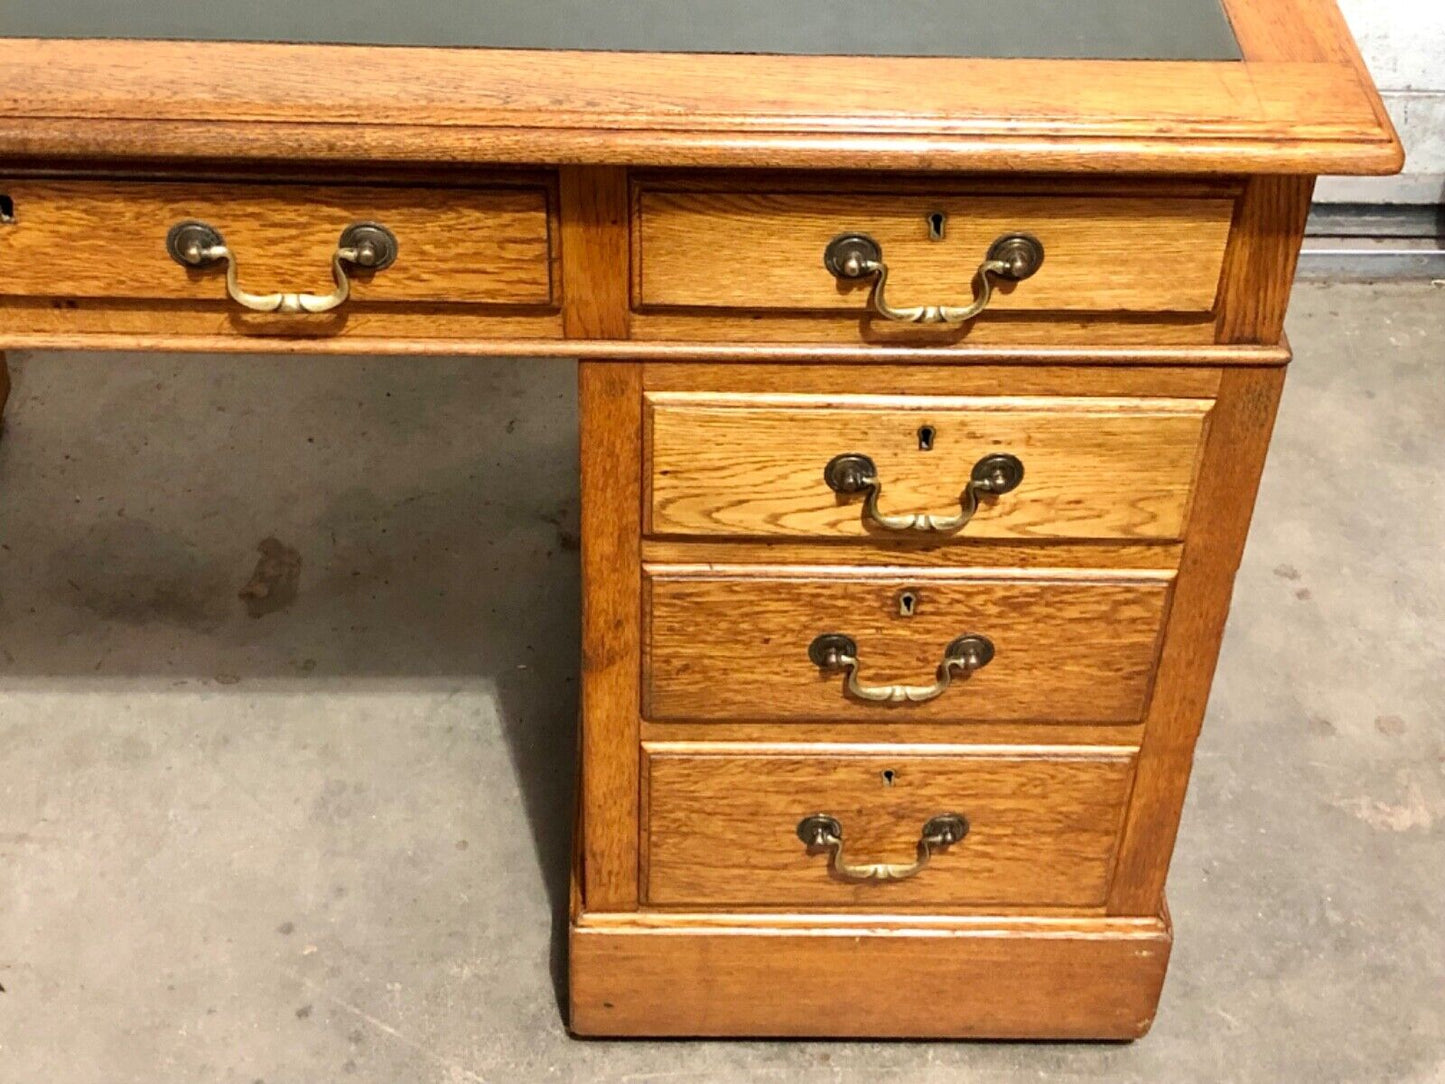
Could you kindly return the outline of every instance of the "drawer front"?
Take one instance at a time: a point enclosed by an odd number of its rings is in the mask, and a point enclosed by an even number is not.
[[[1142,719],[1156,660],[1170,584],[1167,573],[1116,578],[1099,571],[1022,576],[928,570],[649,567],[644,576],[643,709],[649,720],[688,722],[1047,722],[1133,724]],[[857,691],[849,688],[849,670],[837,661],[820,658],[819,638],[832,635],[853,641]],[[992,659],[947,666],[951,645],[966,635],[988,639]],[[869,691],[900,686],[935,689],[946,669],[948,684],[933,697],[884,702],[865,698]]]
[[[897,752],[858,755],[796,747],[794,751],[721,752],[727,747],[653,747],[646,748],[646,896],[652,906],[784,906],[888,909],[916,905],[950,908],[1020,905],[1090,908],[1105,903],[1116,844],[1133,774],[1133,751],[1032,750],[1027,753],[927,754],[911,746]],[[931,846],[925,867],[910,874],[927,822],[948,814],[961,817],[966,829],[956,842]],[[840,830],[841,853],[835,857],[829,844],[806,846],[798,833],[801,820],[817,813],[832,818]],[[894,867],[867,875],[870,863]]]
[[[308,293],[325,296],[333,291],[332,258],[343,230],[356,223],[380,223],[396,237],[397,253],[393,265],[373,272],[351,264],[352,305],[441,303],[458,305],[551,306],[553,301],[548,195],[545,187],[429,188],[83,181],[20,181],[3,186],[13,205],[13,221],[0,226],[0,297],[211,302],[218,307],[235,306],[227,298],[224,265],[185,268],[167,252],[167,234],[176,223],[199,220],[214,228],[235,256],[240,288],[253,293]]]
[[[1024,313],[1201,314],[1214,310],[1233,213],[1232,199],[1037,195],[900,194],[846,195],[827,193],[710,192],[643,189],[636,199],[634,300],[639,308],[687,308],[865,313],[871,283],[841,280],[826,268],[823,254],[835,236],[862,233],[876,241],[888,270],[887,297],[894,306],[966,305],[973,300],[973,276],[996,240],[1025,233],[1043,244],[1043,261],[1034,274],[1022,281],[1003,283],[989,303],[989,312]]]
[[[645,529],[654,535],[820,538],[965,538],[1173,540],[1182,538],[1211,399],[967,398],[907,396],[718,396],[652,392],[646,402],[649,488]],[[867,487],[841,492],[829,484],[828,465],[843,455],[863,455],[873,465],[878,489],[871,513]],[[994,494],[974,486],[974,468],[998,453],[1013,456],[1023,470],[1015,488]],[[966,523],[957,523],[975,497],[977,506]]]

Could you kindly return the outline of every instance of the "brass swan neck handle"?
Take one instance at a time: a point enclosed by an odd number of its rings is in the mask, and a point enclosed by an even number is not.
[[[247,291],[240,285],[237,257],[214,227],[200,221],[182,221],[173,226],[167,236],[167,250],[174,260],[185,267],[201,269],[224,263],[227,292],[230,298],[248,310],[265,313],[306,314],[324,313],[338,308],[349,299],[351,288],[348,266],[381,272],[395,262],[398,249],[397,239],[387,228],[375,223],[357,223],[346,228],[341,235],[331,261],[334,290],[328,294],[289,292],[258,294]]]
[[[996,239],[973,274],[973,301],[965,306],[931,305],[896,307],[885,298],[889,269],[884,259],[881,245],[869,235],[861,233],[845,233],[833,238],[824,251],[824,266],[840,281],[874,280],[868,304],[873,313],[895,322],[925,324],[961,325],[983,313],[993,298],[994,280],[1022,281],[1037,272],[1044,259],[1043,245],[1037,238],[1025,233],[1007,234]]]
[[[809,659],[823,672],[840,672],[846,675],[844,685],[845,694],[851,698],[874,703],[923,703],[940,697],[952,684],[955,673],[967,676],[989,664],[995,655],[995,646],[985,635],[969,634],[958,637],[948,645],[937,669],[934,683],[927,685],[864,685],[859,678],[860,664],[855,640],[841,633],[825,633],[816,637],[809,646]]]
[[[795,831],[809,851],[828,850],[830,872],[839,879],[855,882],[878,882],[903,880],[915,876],[925,868],[935,852],[960,842],[969,832],[968,819],[957,813],[941,814],[930,819],[922,827],[914,861],[910,863],[849,863],[844,856],[843,829],[839,819],[822,813],[802,818]]]
[[[941,516],[918,513],[884,513],[879,506],[883,486],[876,465],[869,456],[859,453],[846,453],[834,457],[825,467],[824,480],[831,489],[842,495],[866,494],[863,512],[865,523],[887,531],[949,532],[958,530],[969,523],[978,510],[982,495],[996,496],[1008,493],[1018,487],[1024,477],[1024,465],[1018,458],[1008,453],[994,453],[980,459],[972,469],[970,477],[960,494],[960,511],[955,515]]]

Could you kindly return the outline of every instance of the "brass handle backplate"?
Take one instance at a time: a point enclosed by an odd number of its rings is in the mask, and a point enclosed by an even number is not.
[[[880,244],[865,233],[844,233],[834,238],[825,249],[823,261],[828,271],[841,281],[874,280],[868,306],[877,314],[892,321],[908,323],[960,325],[982,313],[992,299],[995,279],[1022,281],[1036,273],[1044,260],[1044,247],[1038,239],[1026,233],[1005,234],[994,242],[973,274],[973,301],[965,306],[929,305],[896,308],[885,298],[889,272]]]
[[[345,228],[331,259],[335,290],[323,295],[290,292],[263,294],[250,293],[240,286],[237,258],[214,227],[199,221],[182,221],[173,226],[167,235],[166,246],[171,257],[183,266],[200,269],[224,263],[226,270],[226,285],[229,297],[251,311],[270,313],[324,313],[337,308],[349,299],[351,286],[347,271],[348,265],[372,271],[384,270],[396,261],[398,245],[395,235],[385,227],[375,223],[358,223]]]
[[[860,664],[856,642],[842,633],[825,633],[816,637],[809,646],[809,658],[816,667],[828,673],[840,672],[846,675],[844,686],[846,695],[860,700],[878,703],[921,703],[936,699],[950,687],[955,673],[967,676],[989,664],[995,656],[995,646],[986,636],[971,634],[960,636],[949,644],[937,669],[934,682],[929,685],[865,685],[859,679]]]
[[[1019,458],[1007,453],[993,453],[979,460],[973,467],[970,478],[960,495],[960,513],[947,517],[922,514],[886,514],[878,508],[882,485],[875,463],[870,457],[860,453],[846,453],[834,457],[825,467],[824,480],[831,489],[842,495],[865,493],[864,518],[871,525],[890,531],[922,531],[945,532],[958,530],[967,524],[978,510],[980,498],[985,495],[996,496],[1010,492],[1022,482],[1025,468]]]
[[[924,824],[918,841],[915,860],[910,863],[875,863],[849,864],[844,857],[843,829],[839,820],[827,814],[816,814],[803,818],[796,827],[797,835],[809,850],[828,850],[830,873],[841,879],[854,882],[896,881],[913,877],[926,867],[934,852],[960,842],[969,832],[968,822],[962,815],[950,813],[933,817]]]

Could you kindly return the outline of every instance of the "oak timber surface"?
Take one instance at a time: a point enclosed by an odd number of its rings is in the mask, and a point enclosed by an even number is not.
[[[574,927],[569,950],[573,969],[570,1026],[582,1035],[721,1035],[1050,1038],[1135,1039],[1150,1028],[1168,960],[1172,935],[1166,920],[1080,920],[1066,924],[999,919],[940,931],[935,924],[870,923],[853,929],[747,924],[704,926],[690,916],[685,923],[659,927],[608,916]]]
[[[891,908],[928,905],[945,909],[994,905],[1033,905],[1084,908],[1102,905],[1133,771],[1132,751],[1073,750],[1066,748],[981,754],[839,754],[805,746],[777,747],[766,752],[747,746],[687,745],[644,747],[647,785],[647,903],[659,906],[770,906]],[[832,874],[827,854],[804,846],[794,831],[800,819],[818,812],[839,819],[846,863],[908,863],[914,860],[921,828],[931,817],[953,813],[967,818],[967,835],[935,855],[921,872],[904,880],[852,882]]]
[[[1113,198],[1096,194],[983,196],[965,192],[856,194],[822,184],[814,192],[725,191],[705,192],[642,188],[635,211],[635,300],[638,306],[865,312],[872,279],[841,283],[824,265],[823,252],[842,233],[864,233],[878,242],[889,271],[887,295],[897,305],[969,303],[975,291],[973,274],[997,238],[1021,232],[1038,238],[1046,254],[1036,274],[1021,282],[1000,282],[988,306],[991,311],[1039,312],[1204,313],[1213,310],[1234,208],[1231,199]],[[747,253],[746,273],[699,274],[723,252]],[[942,215],[941,236],[931,236],[927,225],[933,215]]]
[[[964,538],[1176,539],[1182,536],[1210,400],[1013,397],[837,396],[722,396],[653,392],[646,396],[648,475],[646,530],[655,535],[886,539],[912,541],[923,535],[935,544]],[[878,468],[881,512],[957,517],[976,462],[994,452],[1018,456],[1025,472],[1016,490],[982,498],[977,512],[962,528],[944,532],[885,531],[865,513],[863,494],[835,494],[823,477],[831,458],[844,453],[866,454]]]
[[[485,3],[431,0],[396,5],[392,0],[359,0],[345,4],[267,0],[240,5],[222,0],[70,0],[46,4],[25,0],[0,2],[0,33],[13,37],[135,38],[671,52],[1193,60],[1235,60],[1240,52],[1218,0],[1072,0],[1065,15],[1054,0],[1015,0],[1008,4],[969,0],[707,0],[684,5],[671,0],[491,0]]]
[[[14,217],[0,232],[0,296],[211,301],[228,307],[221,268],[186,269],[166,252],[167,231],[177,223],[198,219],[216,228],[236,255],[242,286],[255,291],[293,290],[326,293],[333,288],[331,261],[343,229],[356,222],[374,221],[391,230],[399,247],[394,265],[374,273],[353,267],[355,304],[413,302],[547,306],[553,298],[547,190],[542,182],[504,187],[454,188],[223,184],[202,182],[16,181],[5,184]]]
[[[1332,0],[1222,0],[1244,59],[1127,59],[980,55],[979,29],[969,26],[966,50],[951,27],[899,19],[906,5],[881,3],[869,17],[940,43],[934,55],[838,55],[817,28],[796,19],[814,54],[604,52],[605,35],[587,37],[588,50],[412,47],[247,40],[124,40],[77,37],[86,33],[135,34],[146,5],[27,5],[0,0],[0,33],[71,35],[0,38],[0,157],[8,162],[193,161],[392,163],[490,163],[985,171],[1197,174],[1397,172],[1404,156]],[[1019,54],[1028,38],[1060,33],[1048,19],[1020,19],[1031,27],[1015,34],[1014,17],[1037,4],[998,5]],[[1093,2],[1069,5],[1065,33],[1090,33]],[[1180,4],[1217,0],[1127,4],[1132,27]],[[278,35],[254,5],[237,17],[256,38]],[[409,27],[426,27],[437,0],[406,8]],[[341,39],[353,5],[349,16],[326,11],[326,37]],[[887,32],[853,21],[876,54]],[[763,26],[761,20],[729,19],[729,26]],[[769,31],[767,49],[786,39]],[[801,0],[772,5],[784,13]]]
[[[1071,722],[1135,723],[1143,716],[1170,587],[1167,573],[1141,573],[1116,577],[1097,570],[1071,575],[1061,569],[1035,575],[920,569],[650,566],[644,569],[643,713],[652,721],[755,721],[841,723]],[[840,633],[856,641],[862,685],[931,684],[948,644],[965,633],[987,636],[997,648],[994,660],[927,702],[872,703],[845,695],[843,675],[821,670],[808,657],[809,642],[822,633]],[[899,598],[906,591],[915,599],[909,615],[902,613]]]

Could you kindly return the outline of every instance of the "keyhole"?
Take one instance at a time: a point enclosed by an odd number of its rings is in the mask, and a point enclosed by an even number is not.
[[[927,215],[929,239],[936,242],[944,240],[947,217],[943,212],[935,211]]]
[[[14,221],[14,202],[12,197],[7,194],[0,194],[0,223],[10,223]]]
[[[921,451],[932,451],[936,435],[936,429],[929,425],[923,425],[918,431],[918,446]]]
[[[881,772],[881,778],[885,787],[890,787],[894,785],[895,777],[895,772],[891,769],[886,769]]]
[[[912,590],[904,590],[898,597],[898,605],[900,616],[907,617],[911,617],[916,613],[918,602],[918,597]]]

